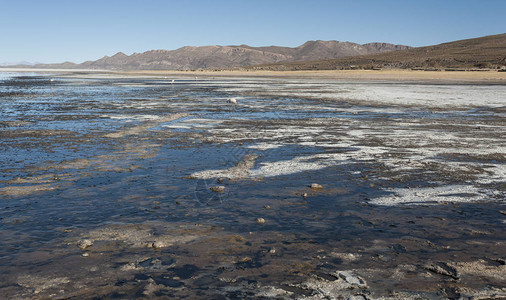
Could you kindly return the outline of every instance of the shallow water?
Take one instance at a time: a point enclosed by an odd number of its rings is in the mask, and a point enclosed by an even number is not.
[[[506,137],[506,87],[502,85],[474,85],[283,79],[179,78],[141,77],[88,74],[3,74],[0,78],[0,267],[0,293],[10,298],[93,298],[170,297],[213,298],[314,298],[358,296],[368,299],[434,297],[506,295],[505,249]],[[81,239],[90,239],[94,245],[82,250],[76,246]],[[237,108],[225,102],[230,96],[238,99]],[[209,188],[220,185],[226,189],[221,194]],[[440,268],[457,272],[458,276],[445,274]],[[312,182],[322,185],[322,189],[310,189]]]

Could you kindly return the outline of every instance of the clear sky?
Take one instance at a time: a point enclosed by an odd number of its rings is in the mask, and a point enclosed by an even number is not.
[[[330,0],[211,0],[207,1],[195,0],[142,0],[88,0],[84,1],[62,0],[0,0],[0,63],[25,61],[46,63],[70,61],[78,63],[88,60],[94,60],[121,51],[127,54],[155,49],[176,49],[183,46],[224,45],[247,44],[253,46],[265,46],[274,45],[295,47],[309,40],[335,40],[361,43],[384,42],[414,46],[421,46],[506,32],[506,0]]]

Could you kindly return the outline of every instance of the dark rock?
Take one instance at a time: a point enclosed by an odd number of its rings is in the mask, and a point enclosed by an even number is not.
[[[460,279],[459,278],[457,271],[454,267],[452,267],[446,263],[444,262],[437,262],[433,263],[425,264],[424,268],[429,271],[433,272],[437,274],[450,277],[456,280]]]
[[[396,244],[390,247],[398,254],[401,253],[405,253],[407,252],[405,247],[399,244]]]
[[[184,285],[183,282],[175,280],[171,278],[168,278],[161,276],[157,277],[155,277],[153,278],[156,283],[156,284],[160,284],[165,286],[175,288],[180,287]]]
[[[192,277],[196,272],[200,270],[197,266],[189,264],[186,264],[180,267],[170,268],[166,270],[171,271],[175,274],[175,275],[182,279],[187,279]]]

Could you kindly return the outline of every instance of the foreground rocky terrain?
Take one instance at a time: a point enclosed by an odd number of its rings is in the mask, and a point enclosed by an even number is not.
[[[11,299],[117,298],[284,299],[500,299],[506,297],[505,123],[506,87],[501,85],[424,82],[355,81],[320,79],[152,77],[80,73],[63,75],[6,75],[0,82],[0,105],[3,115],[0,124],[0,205],[0,294]],[[226,104],[229,97],[237,98],[237,106]]]

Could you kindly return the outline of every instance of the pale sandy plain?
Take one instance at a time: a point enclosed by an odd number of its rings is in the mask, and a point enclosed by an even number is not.
[[[301,78],[347,79],[362,80],[395,80],[401,81],[405,80],[409,81],[430,80],[458,81],[462,82],[485,82],[506,83],[506,72],[488,71],[425,71],[411,70],[391,69],[389,70],[327,70],[319,71],[248,71],[244,70],[194,71],[139,71],[125,72],[125,74],[174,75],[209,76],[252,77],[276,77]]]
[[[418,81],[422,80],[433,81],[475,82],[506,84],[506,72],[499,72],[494,70],[486,71],[428,71],[396,69],[372,70],[330,70],[308,71],[276,71],[230,70],[194,70],[190,71],[150,70],[121,71],[107,70],[69,69],[38,69],[0,68],[0,72],[27,72],[60,73],[83,72],[120,74],[129,75],[176,76],[229,77],[271,77],[294,78],[311,78],[334,79],[373,80]]]

